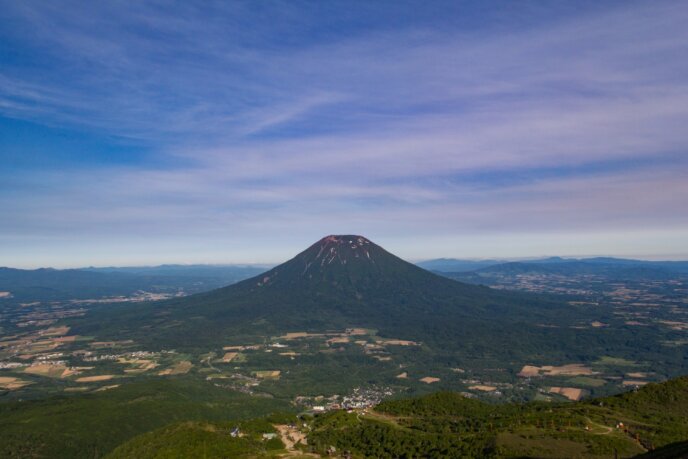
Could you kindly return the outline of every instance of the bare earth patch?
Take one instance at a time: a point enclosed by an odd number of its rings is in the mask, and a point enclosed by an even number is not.
[[[40,364],[38,365],[33,365],[24,369],[24,372],[40,376],[56,378],[64,378],[72,375],[78,373],[78,371],[69,368],[63,365]]]
[[[352,328],[350,329],[346,329],[345,333],[349,335],[366,335],[371,334],[371,331],[367,329],[361,328]]]
[[[578,401],[584,394],[584,390],[583,389],[568,387],[550,387],[549,390],[550,393],[562,395],[570,400],[574,401]]]
[[[306,332],[292,332],[279,337],[286,340],[298,339],[302,338],[315,337],[319,337],[326,336],[323,334],[313,334]]]
[[[627,373],[626,376],[630,378],[645,378],[649,375],[647,373],[643,372],[630,372],[632,373]]]
[[[330,339],[329,340],[328,338],[327,343],[332,344],[338,344],[347,343],[349,342],[349,338],[347,337],[335,337]]]
[[[173,367],[166,369],[157,374],[163,376],[168,375],[174,375],[185,374],[189,372],[193,365],[190,361],[181,361],[176,363]]]
[[[118,363],[130,365],[134,368],[129,368],[124,370],[125,373],[132,374],[138,374],[143,373],[159,366],[159,364],[155,361],[147,359],[135,359],[119,358]]]
[[[33,382],[21,380],[15,377],[0,377],[0,388],[7,390],[16,390],[31,384]]]
[[[539,375],[540,368],[536,366],[527,365],[526,364],[518,374],[518,376],[523,377],[535,377]]]
[[[70,327],[66,326],[61,326],[59,327],[51,327],[42,331],[40,335],[47,336],[59,336],[64,335],[68,333],[70,329]]]
[[[539,367],[526,364],[518,374],[518,376],[523,377],[548,376],[557,376],[561,375],[568,376],[573,376],[590,375],[594,374],[591,368],[586,366],[583,364],[566,364],[568,365],[556,366],[545,366]]]
[[[72,335],[70,336],[64,336],[56,338],[55,338],[51,341],[58,343],[75,342],[78,337],[78,335]]]
[[[396,339],[377,339],[376,342],[380,344],[389,345],[410,346],[417,346],[420,344],[413,341]]]
[[[624,380],[622,383],[623,386],[642,386],[648,384],[648,382],[647,381],[633,380]]]
[[[483,385],[471,385],[473,386],[469,386],[469,389],[487,392],[491,392],[496,390],[497,389],[495,386]]]
[[[263,371],[255,371],[254,374],[256,377],[264,379],[269,378],[279,378],[281,371],[279,370],[265,370]]]
[[[116,385],[111,385],[103,386],[93,391],[95,392],[99,392],[108,390],[116,388],[120,386],[120,384],[114,384]]]
[[[283,442],[288,450],[293,450],[296,444],[300,443],[307,446],[307,439],[304,433],[293,427],[286,425],[273,425],[279,433]]]
[[[232,361],[238,354],[238,352],[226,352],[223,357],[222,360],[223,362],[227,363]]]
[[[116,376],[113,375],[99,375],[95,376],[89,376],[77,378],[75,381],[80,383],[95,382],[104,381],[112,379]]]
[[[546,375],[550,376],[565,375],[570,376],[589,375],[593,374],[592,369],[582,364],[567,364],[569,365],[558,366],[560,367],[550,366],[543,366],[542,368],[545,372]]]
[[[679,331],[688,330],[688,323],[684,322],[676,321],[663,320],[659,320],[658,322],[669,327],[670,329]]]

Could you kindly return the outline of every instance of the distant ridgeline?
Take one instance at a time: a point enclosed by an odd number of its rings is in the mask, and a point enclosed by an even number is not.
[[[0,267],[0,292],[9,292],[13,301],[56,301],[98,299],[111,297],[132,295],[142,291],[154,293],[195,293],[225,286],[258,274],[264,270],[260,267],[242,266],[191,266],[169,265],[167,266],[131,268],[101,268],[67,269],[62,270],[45,268],[32,270],[25,270]]]

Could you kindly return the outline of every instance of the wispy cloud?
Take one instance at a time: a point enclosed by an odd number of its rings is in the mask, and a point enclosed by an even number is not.
[[[100,241],[129,234],[162,235],[171,243],[196,235],[211,245],[228,244],[228,240],[266,238],[276,230],[313,236],[345,229],[410,241],[423,234],[429,252],[453,234],[467,237],[540,231],[589,233],[592,248],[595,234],[632,227],[645,231],[687,229],[688,115],[688,9],[680,2],[627,3],[583,9],[575,14],[554,7],[540,19],[521,23],[501,18],[496,26],[458,28],[410,19],[394,30],[373,21],[354,28],[345,16],[333,30],[317,29],[321,17],[303,5],[277,2],[256,11],[244,4],[214,5],[202,9],[182,2],[170,11],[155,3],[74,5],[1,2],[2,39],[42,64],[6,57],[0,70],[0,115],[50,126],[82,130],[105,137],[133,139],[154,152],[154,160],[122,166],[65,164],[57,172],[37,164],[5,178],[0,212],[11,217],[2,223],[0,245],[9,247],[18,238],[78,235]],[[462,255],[452,251],[435,255]]]

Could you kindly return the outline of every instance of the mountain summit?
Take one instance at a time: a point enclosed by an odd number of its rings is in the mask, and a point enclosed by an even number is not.
[[[363,268],[367,265],[374,265],[377,258],[391,255],[365,237],[354,235],[331,235],[323,238],[289,261],[266,273],[257,285],[268,285],[282,279],[278,277],[282,272],[282,278],[290,276],[292,277],[291,281],[297,281],[300,276],[311,279],[315,276],[320,277],[329,271],[349,271]]]
[[[305,289],[320,288],[324,289],[333,288],[338,291],[351,290],[360,298],[364,291],[373,287],[380,288],[382,284],[397,284],[401,282],[415,284],[414,278],[432,279],[441,283],[459,284],[434,275],[393,255],[363,236],[355,235],[331,235],[323,238],[290,260],[255,278],[242,282],[242,286],[273,288]]]

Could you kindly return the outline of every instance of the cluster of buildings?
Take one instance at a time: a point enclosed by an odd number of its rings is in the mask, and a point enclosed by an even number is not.
[[[305,396],[299,396],[295,398],[295,403],[302,406],[315,413],[344,409],[348,411],[361,410],[373,407],[380,403],[385,398],[391,396],[394,392],[390,387],[372,386],[370,387],[356,387],[349,395],[341,396],[336,394],[328,397],[322,396],[311,397]]]

